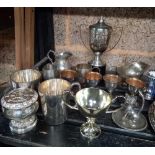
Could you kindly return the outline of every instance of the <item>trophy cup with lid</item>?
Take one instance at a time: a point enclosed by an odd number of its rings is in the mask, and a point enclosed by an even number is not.
[[[106,64],[101,60],[101,55],[107,50],[108,46],[111,37],[112,31],[113,33],[112,27],[108,25],[104,22],[103,17],[101,17],[99,21],[95,24],[89,26],[89,28],[86,27],[81,25],[80,30],[80,34],[81,40],[84,46],[88,49],[88,43],[91,50],[92,50],[95,56],[94,55],[94,59],[89,62],[91,64],[92,68],[97,68],[99,69],[101,74],[104,75],[105,73]],[[118,40],[114,46],[110,49],[108,51],[112,50],[118,43],[121,37],[122,33],[122,31],[121,30],[121,34]]]

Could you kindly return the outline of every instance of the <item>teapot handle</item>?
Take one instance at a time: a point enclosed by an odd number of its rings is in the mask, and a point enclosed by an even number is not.
[[[110,103],[110,106],[107,108],[106,113],[111,113],[116,112],[121,108],[117,108],[114,110],[109,110],[109,109],[111,105]],[[125,96],[121,95],[119,96],[115,96],[117,97],[113,98],[111,103],[114,103],[115,100],[119,98],[121,98],[125,99]]]
[[[51,57],[50,58],[50,53],[52,53],[55,57],[55,54],[53,50],[49,50],[47,54],[47,58],[49,59],[52,64],[53,64],[53,61]]]

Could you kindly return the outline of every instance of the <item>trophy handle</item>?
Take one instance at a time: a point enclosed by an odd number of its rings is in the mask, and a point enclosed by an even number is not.
[[[117,108],[114,110],[109,110],[109,108],[110,108],[112,104],[109,104],[111,105],[107,108],[106,113],[111,113],[116,112],[121,108]],[[115,96],[117,97],[113,98],[111,103],[114,103],[116,99],[121,98],[125,99],[126,100],[125,96],[121,95],[119,96]]]
[[[90,50],[90,48],[86,46],[86,45],[82,37],[82,26],[85,26],[86,28],[86,24],[82,24],[79,26],[80,34],[80,38],[82,43],[87,50]]]
[[[141,113],[144,107],[145,101],[144,95],[143,95],[142,91],[139,90],[138,92],[140,96],[142,99],[142,104],[140,109],[138,113],[139,115]]]
[[[120,36],[114,46],[110,49],[106,51],[106,52],[110,51],[116,47],[120,40],[122,36],[123,32],[123,27],[118,27],[116,28],[121,28],[121,32]]]
[[[54,51],[50,50],[49,50],[47,54],[47,58],[49,59],[52,64],[53,64],[53,60],[50,56],[50,52],[51,53],[55,56],[55,55]]]

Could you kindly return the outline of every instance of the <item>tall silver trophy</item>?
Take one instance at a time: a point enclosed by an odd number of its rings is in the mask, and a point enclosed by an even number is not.
[[[122,27],[121,30],[121,34],[119,38],[113,47],[109,49],[108,47],[111,36],[113,32],[112,26],[107,25],[104,21],[102,16],[98,22],[94,24],[89,26],[89,28],[85,25],[81,25],[80,30],[80,34],[81,40],[84,46],[89,50],[91,49],[92,50],[94,54],[94,59],[89,62],[93,68],[100,68],[102,76],[103,74],[104,76],[105,68],[105,63],[101,61],[101,56],[106,50],[109,51],[113,49],[118,43],[121,37],[122,33]]]
[[[89,63],[93,66],[103,66],[103,63],[100,57],[101,57],[102,53],[106,50],[109,42],[110,36],[111,38],[112,27],[107,25],[108,24],[105,24],[102,17],[101,18],[96,24],[92,25],[89,26],[89,41],[90,47],[92,50],[95,56],[93,60]]]

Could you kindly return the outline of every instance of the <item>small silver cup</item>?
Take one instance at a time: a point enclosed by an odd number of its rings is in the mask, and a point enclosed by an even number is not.
[[[46,80],[50,79],[55,78],[56,75],[55,72],[53,65],[54,64],[49,63],[45,65],[42,70],[43,78],[45,80]]]
[[[90,87],[94,87],[97,86],[102,79],[102,78],[101,74],[97,72],[94,72],[90,71],[92,72],[87,72],[85,75],[86,82],[86,86]]]
[[[105,81],[105,86],[108,91],[112,94],[112,92],[116,89],[118,85],[121,81],[121,79],[118,75],[112,74],[107,74],[103,76],[103,80]]]
[[[10,80],[11,84],[14,89],[19,88],[28,88],[37,89],[41,78],[41,74],[38,70],[32,69],[23,69],[25,70],[21,70],[17,71],[10,76]]]
[[[91,65],[84,63],[80,63],[82,64],[78,64],[76,67],[76,70],[78,74],[78,78],[80,83],[82,84],[85,83],[85,74],[90,71],[92,70],[92,69]]]

